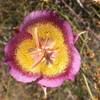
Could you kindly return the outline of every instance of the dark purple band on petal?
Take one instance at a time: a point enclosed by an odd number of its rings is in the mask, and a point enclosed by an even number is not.
[[[26,39],[31,38],[32,38],[30,34],[22,33],[20,34],[15,34],[15,36],[11,39],[10,39],[5,47],[4,52],[5,50],[6,62],[8,60],[12,60],[14,57],[16,50],[17,47],[19,43]]]
[[[26,16],[23,22],[20,27],[20,32],[25,32],[28,26],[33,25],[31,24],[35,25],[33,24],[40,22],[38,23],[47,22],[51,22],[57,25],[61,30],[65,38],[65,42],[72,44],[74,44],[73,41],[73,35],[71,27],[69,23],[60,17],[57,13],[51,11],[43,10],[44,11],[40,10],[42,11],[37,10],[39,11],[34,11],[30,13],[30,14]]]

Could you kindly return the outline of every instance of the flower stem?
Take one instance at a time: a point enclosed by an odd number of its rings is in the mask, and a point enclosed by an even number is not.
[[[44,92],[44,99],[47,100],[47,87],[42,86],[42,88]]]

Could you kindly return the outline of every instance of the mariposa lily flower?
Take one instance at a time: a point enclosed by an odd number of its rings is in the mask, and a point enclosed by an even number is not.
[[[19,32],[15,34],[15,35],[7,44],[5,48],[6,63],[8,64],[10,73],[16,80],[25,83],[29,83],[33,81],[34,81],[42,86],[47,87],[57,87],[61,85],[65,80],[73,80],[78,72],[80,68],[80,64],[81,60],[80,55],[75,46],[74,45],[74,39],[72,30],[70,24],[59,16],[59,15],[54,12],[45,10],[41,11],[34,11],[27,15],[19,28]]]

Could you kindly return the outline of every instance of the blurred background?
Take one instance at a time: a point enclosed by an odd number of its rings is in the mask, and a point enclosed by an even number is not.
[[[7,42],[13,35],[20,24],[23,20],[24,16],[25,16],[30,12],[39,9],[47,9],[55,11],[63,18],[68,21],[69,21],[72,27],[75,34],[80,34],[78,33],[84,32],[84,34],[80,36],[80,39],[76,42],[75,46],[76,45],[80,53],[82,59],[80,72],[79,72],[74,81],[67,81],[61,86],[60,87],[51,89],[50,87],[48,90],[48,96],[47,100],[100,100],[100,0],[0,0],[0,100],[44,100],[44,96],[43,91],[40,86],[36,85],[34,82],[29,84],[25,84],[18,82],[17,81],[13,79],[13,77],[9,74],[7,65],[4,64],[4,47]]]

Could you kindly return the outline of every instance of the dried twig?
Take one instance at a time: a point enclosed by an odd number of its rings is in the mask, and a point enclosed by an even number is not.
[[[86,76],[84,75],[86,74],[82,74],[82,75],[84,79],[84,81],[86,85],[88,92],[92,100],[96,100],[94,96],[93,96],[88,83],[87,80]]]
[[[80,22],[84,23],[84,21],[73,9],[63,0],[61,0],[62,2],[65,6],[67,8],[71,11],[69,12],[73,12],[72,13]]]

